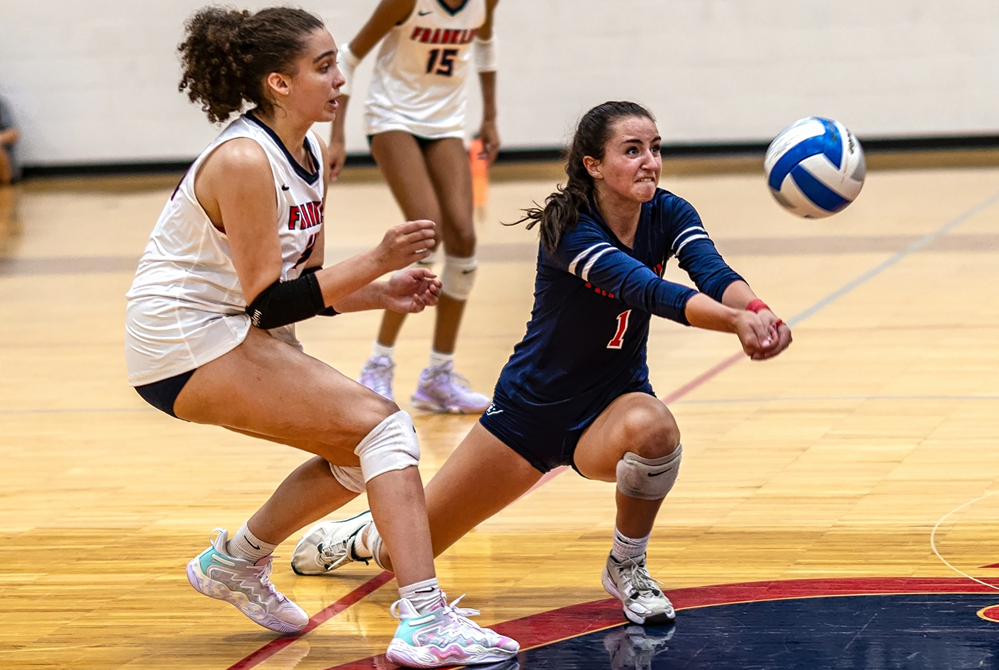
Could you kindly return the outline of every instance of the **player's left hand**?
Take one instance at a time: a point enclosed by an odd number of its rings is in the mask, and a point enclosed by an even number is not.
[[[792,334],[790,328],[772,312],[766,308],[757,312],[770,334],[767,345],[760,351],[752,355],[752,360],[765,360],[776,356],[786,349],[792,343]]]
[[[393,274],[386,284],[385,293],[385,309],[401,313],[417,313],[421,311],[427,306],[433,306],[437,304],[440,294],[441,282],[433,272],[425,268],[407,268]]]
[[[496,122],[493,120],[483,120],[479,133],[479,137],[482,143],[483,150],[479,153],[479,158],[486,160],[489,165],[492,165],[496,159],[500,145],[500,140]]]

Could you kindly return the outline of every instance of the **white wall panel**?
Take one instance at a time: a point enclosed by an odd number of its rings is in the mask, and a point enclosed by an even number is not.
[[[655,111],[667,142],[695,143],[767,140],[788,122],[813,113],[835,117],[863,137],[999,133],[999,1],[977,0],[947,3],[918,0],[685,0],[501,0],[496,28],[501,41],[500,130],[508,149],[562,145],[580,113],[604,99],[635,99]],[[180,72],[175,50],[186,17],[204,3],[193,0],[48,0],[44,2],[5,0],[0,7],[0,91],[16,109],[23,129],[22,153],[29,165],[170,160],[193,158],[218,130],[176,88]],[[338,40],[349,39],[374,7],[377,0],[315,0],[300,3],[323,16]],[[365,151],[360,109],[373,57],[359,68],[355,100],[348,114],[348,150]],[[480,109],[474,84],[471,93],[474,130]],[[239,4],[255,9],[272,3],[254,1]]]

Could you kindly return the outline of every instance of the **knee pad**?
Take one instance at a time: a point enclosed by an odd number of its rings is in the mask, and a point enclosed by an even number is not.
[[[617,489],[629,497],[648,500],[658,500],[664,498],[675,485],[682,456],[682,445],[678,445],[670,455],[654,459],[647,459],[630,452],[626,452],[616,466]]]
[[[357,466],[341,466],[329,464],[330,469],[334,477],[344,488],[357,493],[361,493],[365,491],[365,481],[361,468]]]
[[[474,281],[478,264],[475,256],[465,257],[459,257],[446,254],[441,277],[441,293],[453,299],[463,301],[468,300]]]
[[[366,435],[353,451],[360,459],[360,466],[365,484],[373,478],[390,471],[399,470],[418,465],[420,453],[414,425],[410,416],[404,411],[400,410],[386,418]]]

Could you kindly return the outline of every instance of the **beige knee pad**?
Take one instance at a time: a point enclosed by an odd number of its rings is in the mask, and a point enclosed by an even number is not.
[[[673,487],[677,478],[682,455],[682,445],[678,445],[670,455],[654,459],[647,459],[630,452],[626,452],[616,466],[617,489],[629,497],[648,500],[659,500],[665,497]]]

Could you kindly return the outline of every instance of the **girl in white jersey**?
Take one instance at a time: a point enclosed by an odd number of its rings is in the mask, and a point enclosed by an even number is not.
[[[367,489],[373,512],[386,529],[386,541],[404,558],[396,571],[401,596],[391,610],[401,621],[387,653],[390,661],[420,668],[504,660],[517,652],[517,643],[469,621],[468,611],[448,606],[435,575],[413,423],[397,406],[302,352],[293,323],[315,315],[383,308],[412,313],[436,303],[440,284],[428,269],[407,269],[383,283],[374,279],[424,258],[433,244],[433,222],[413,221],[391,228],[377,248],[322,270],[326,147],[310,129],[314,123],[333,120],[343,78],[336,64],[337,46],[319,19],[301,10],[279,7],[251,13],[215,7],[201,10],[187,23],[187,39],[180,47],[184,69],[181,87],[218,123],[250,102],[253,109],[234,121],[194,163],[164,209],[144,253],[127,300],[127,359],[130,382],[148,402],[179,419],[216,425],[316,454],[286,478],[269,500],[230,538],[225,529],[215,529],[210,547],[187,565],[188,580],[200,593],[230,602],[258,624],[282,633],[301,631],[310,617],[271,585],[269,578],[272,550],[299,528],[328,514]]]
[[[435,331],[429,366],[421,373],[418,388],[411,398],[414,406],[430,411],[479,414],[489,406],[489,397],[473,391],[453,369],[454,350],[462,314],[474,280],[476,268],[472,181],[464,140],[466,96],[464,83],[474,54],[483,96],[483,119],[479,133],[486,158],[491,164],[499,147],[495,99],[495,47],[492,37],[492,14],[498,0],[381,0],[373,15],[348,46],[341,49],[339,62],[348,84],[341,88],[341,111],[333,126],[330,149],[331,177],[334,181],[344,165],[345,151],[343,118],[354,67],[382,39],[365,107],[365,126],[372,152],[406,218],[438,221],[438,242],[443,242],[442,294],[437,306]],[[362,369],[361,383],[392,400],[394,345],[406,315],[386,311],[371,356]]]

